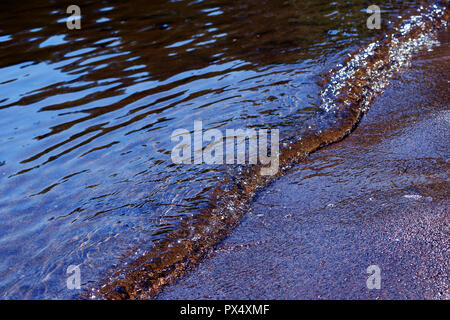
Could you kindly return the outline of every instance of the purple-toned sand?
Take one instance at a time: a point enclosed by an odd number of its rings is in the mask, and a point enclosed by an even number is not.
[[[174,285],[165,288],[158,298],[163,299],[450,299],[449,267],[450,263],[449,169],[450,113],[448,96],[450,63],[449,34],[444,32],[440,37],[441,45],[432,51],[420,53],[413,62],[411,68],[403,72],[375,102],[354,133],[343,141],[315,153],[285,176],[275,182],[255,199],[250,211],[231,235],[215,248],[206,259]],[[368,276],[366,269],[371,265],[378,265],[381,271],[381,289],[368,289],[366,283]]]

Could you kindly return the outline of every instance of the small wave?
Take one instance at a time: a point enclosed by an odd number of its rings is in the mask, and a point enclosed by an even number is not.
[[[322,102],[319,118],[320,125],[310,125],[306,131],[299,132],[296,138],[289,139],[283,143],[280,152],[280,169],[275,176],[260,176],[260,166],[241,167],[237,175],[221,182],[212,192],[208,207],[197,214],[184,219],[180,228],[170,234],[163,240],[153,246],[152,250],[116,272],[97,286],[87,290],[85,297],[95,299],[139,299],[154,298],[163,286],[173,282],[201,259],[215,245],[227,236],[242,218],[255,195],[311,153],[323,147],[342,140],[354,130],[372,102],[401,70],[408,65],[414,53],[418,50],[436,45],[434,34],[437,30],[446,27],[448,19],[448,8],[440,2],[420,10],[400,20],[390,33],[353,54],[341,65],[326,76],[321,94]]]

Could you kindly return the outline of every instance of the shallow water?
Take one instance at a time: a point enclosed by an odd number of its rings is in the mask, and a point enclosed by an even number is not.
[[[0,296],[4,298],[65,298],[78,294],[66,289],[66,270],[69,265],[80,265],[83,287],[93,285],[109,273],[152,250],[152,245],[178,229],[183,221],[209,205],[211,191],[224,176],[235,175],[234,167],[200,165],[173,165],[170,154],[174,144],[170,138],[172,132],[181,127],[193,131],[193,120],[202,120],[205,128],[279,128],[282,141],[300,132],[317,117],[320,106],[320,82],[325,74],[347,55],[390,28],[389,20],[418,7],[419,1],[388,1],[383,4],[383,30],[367,30],[366,1],[176,1],[136,1],[131,2],[90,1],[82,6],[82,30],[67,30],[66,25],[66,3],[62,1],[34,1],[30,3],[2,1],[0,15],[0,202]]]

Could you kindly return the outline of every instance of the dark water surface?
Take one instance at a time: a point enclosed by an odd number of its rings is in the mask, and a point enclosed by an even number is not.
[[[174,165],[169,157],[174,144],[170,139],[171,133],[180,127],[193,131],[193,120],[202,120],[205,128],[279,128],[282,140],[294,136],[316,118],[321,106],[320,94],[322,77],[347,55],[389,29],[399,15],[417,9],[422,1],[386,1],[382,4],[383,26],[381,30],[367,30],[366,25],[368,1],[142,1],[86,1],[81,5],[82,30],[68,30],[66,26],[66,1],[1,1],[0,10],[0,298],[66,298],[78,294],[66,288],[66,270],[69,265],[80,266],[83,287],[92,286],[115,270],[153,250],[152,245],[180,228],[181,223],[209,205],[211,190],[226,176],[234,176],[235,168],[201,165]]]

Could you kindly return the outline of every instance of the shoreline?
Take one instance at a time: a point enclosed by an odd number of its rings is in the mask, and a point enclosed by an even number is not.
[[[442,45],[429,52],[422,52],[413,60],[412,68],[405,70],[375,102],[356,130],[344,140],[314,154],[271,185],[253,201],[250,211],[235,230],[209,254],[207,258],[174,285],[164,288],[158,299],[450,299],[448,226],[450,222],[448,193],[448,150],[450,115],[447,96],[448,80],[449,35],[444,31],[438,35]],[[379,265],[381,272],[381,290],[368,290],[366,286],[367,268],[371,265]]]
[[[369,104],[382,93],[383,89],[411,58],[412,51],[427,45],[431,46],[435,43],[429,36],[446,25],[448,14],[445,7],[433,5],[408,16],[397,22],[393,31],[379,40],[359,50],[347,60],[341,69],[330,72],[326,79],[327,84],[322,95],[325,112],[319,120],[320,126],[313,125],[297,138],[290,141],[281,148],[279,158],[280,170],[276,175],[269,177],[261,175],[259,166],[246,167],[233,181],[222,181],[211,194],[210,204],[191,219],[185,219],[177,231],[168,235],[166,239],[156,244],[150,253],[143,256],[123,270],[118,270],[109,278],[102,281],[99,287],[89,289],[87,295],[94,298],[129,299],[145,299],[155,297],[165,285],[169,285],[184,275],[187,270],[201,261],[211,248],[228,236],[246,214],[249,205],[259,191],[269,186],[297,163],[303,161],[311,154],[325,146],[329,146],[344,139],[358,126]]]

